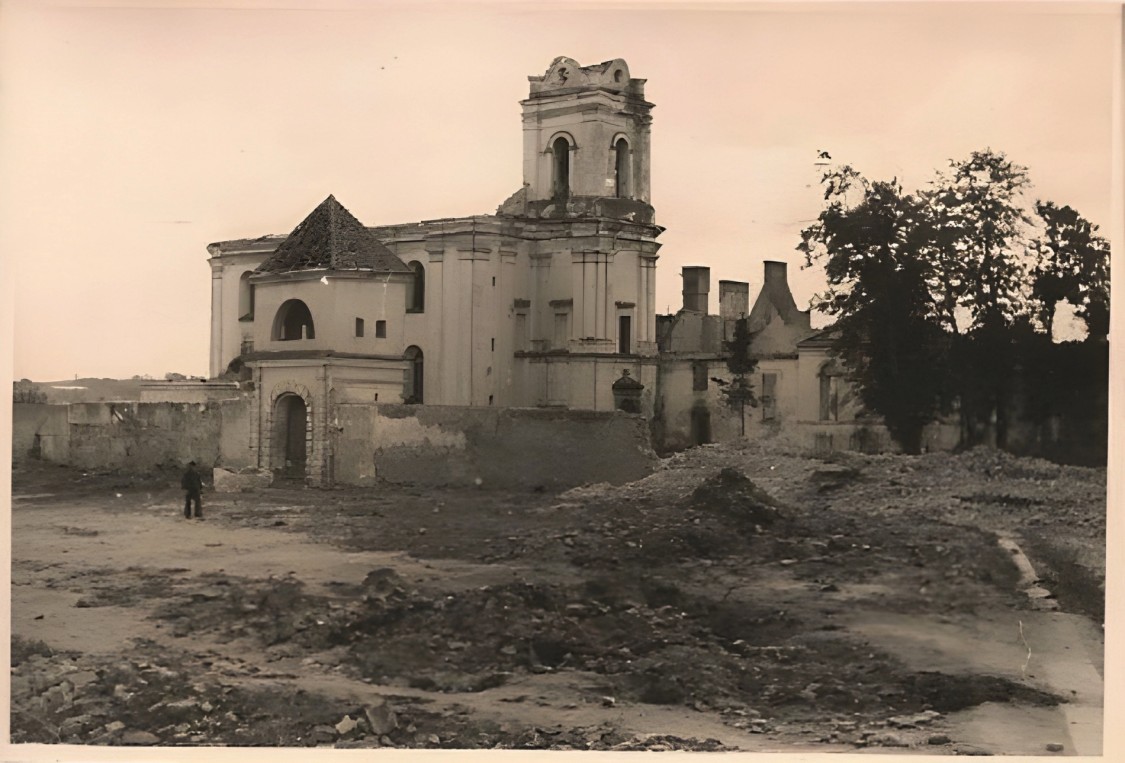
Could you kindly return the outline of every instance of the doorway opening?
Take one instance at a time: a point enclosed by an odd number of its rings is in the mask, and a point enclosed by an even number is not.
[[[273,439],[271,453],[271,469],[276,475],[288,479],[304,478],[306,474],[308,425],[308,411],[304,399],[295,393],[280,396],[275,403],[273,418]]]

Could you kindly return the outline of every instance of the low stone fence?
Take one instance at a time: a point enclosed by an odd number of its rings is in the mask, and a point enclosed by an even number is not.
[[[327,451],[313,456],[326,458],[330,484],[363,486],[384,483],[554,490],[598,482],[622,483],[648,475],[658,461],[651,447],[648,423],[642,416],[618,412],[379,404],[337,404],[328,420]],[[13,448],[17,460],[34,457],[84,468],[138,473],[195,461],[205,470],[214,468],[215,490],[236,492],[268,486],[272,475],[258,469],[250,434],[252,397],[203,403],[133,402],[56,405],[17,404],[14,417]]]
[[[249,448],[249,397],[210,403],[170,403],[116,402],[60,404],[15,404],[13,411],[13,462],[18,463],[29,457],[86,468],[137,472],[195,461],[206,468],[217,465],[239,468],[252,465]]]
[[[624,483],[650,474],[657,460],[651,446],[648,425],[644,417],[611,411],[394,405],[338,405],[331,471],[337,484],[373,484],[381,481],[433,485],[477,485],[487,488],[531,488],[560,489],[593,482]]]

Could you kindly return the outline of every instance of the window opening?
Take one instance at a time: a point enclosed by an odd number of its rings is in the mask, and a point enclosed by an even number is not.
[[[763,421],[775,420],[777,417],[776,395],[777,373],[763,373],[762,378],[762,401]]]
[[[408,295],[407,312],[419,313],[424,312],[425,304],[425,272],[424,267],[420,262],[414,261],[408,264],[413,273],[413,280]]]
[[[616,197],[621,198],[628,198],[631,192],[630,185],[631,156],[628,143],[624,138],[619,138],[615,144],[615,181]]]
[[[290,341],[315,338],[314,326],[311,314],[306,304],[300,300],[292,299],[283,303],[278,311],[275,321],[272,338],[276,341]]]
[[[406,403],[419,404],[424,403],[424,363],[422,350],[416,346],[407,347],[404,357],[410,364],[406,372],[404,398]]]
[[[249,280],[252,273],[250,270],[242,274],[239,283],[239,314],[240,320],[252,320],[254,312],[254,293],[255,287]]]
[[[570,174],[570,145],[566,138],[559,136],[552,145],[554,164],[554,183],[553,194],[555,198],[567,198],[570,194],[569,180]]]

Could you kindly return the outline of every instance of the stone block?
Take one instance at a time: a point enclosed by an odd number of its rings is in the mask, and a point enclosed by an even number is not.
[[[127,746],[150,746],[160,744],[160,738],[149,732],[141,730],[126,731],[122,736],[121,743]]]
[[[237,472],[216,466],[213,470],[213,479],[214,491],[222,493],[243,492],[269,487],[272,481],[272,475],[268,470],[252,469],[241,470]]]

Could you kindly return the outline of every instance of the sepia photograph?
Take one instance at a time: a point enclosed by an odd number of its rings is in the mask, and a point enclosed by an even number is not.
[[[348,749],[410,760],[431,751],[605,752],[627,762],[641,752],[833,755],[1114,757],[1111,693],[1114,571],[1116,425],[1111,425],[1111,335],[1121,337],[1120,308],[1111,314],[1111,250],[1122,246],[1122,7],[1111,3],[364,2],[11,0],[0,5],[0,246],[11,375],[8,582],[10,667],[4,760],[115,759],[149,750],[146,760],[252,748]]]

